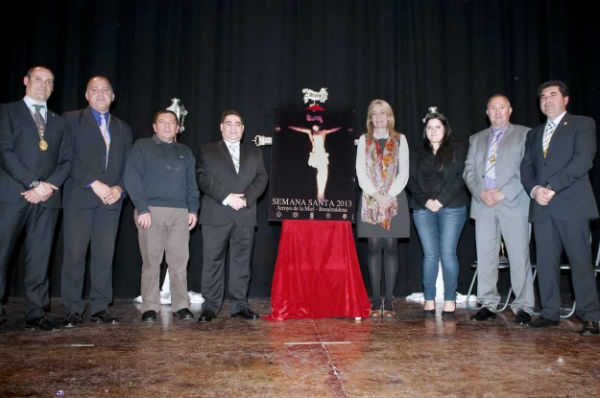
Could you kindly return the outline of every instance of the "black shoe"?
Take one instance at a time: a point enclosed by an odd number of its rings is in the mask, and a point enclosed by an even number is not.
[[[515,323],[518,325],[527,326],[531,320],[531,315],[523,310],[519,310],[515,317]]]
[[[216,314],[214,311],[210,310],[203,310],[199,318],[199,322],[209,322],[216,318]]]
[[[497,315],[486,307],[482,307],[476,314],[470,317],[471,320],[482,321],[493,319],[491,320],[496,319]]]
[[[442,311],[442,318],[454,318],[456,314],[455,315],[455,310],[453,311]]]
[[[154,322],[157,320],[157,315],[156,311],[150,310],[149,311],[145,311],[142,315],[142,321],[145,322],[149,323]]]
[[[191,320],[195,318],[192,312],[187,308],[183,308],[178,311],[173,313],[173,317],[177,319],[187,320]]]
[[[529,326],[535,328],[539,328],[551,326],[555,326],[559,324],[559,321],[555,320],[551,320],[546,318],[542,316],[540,316],[534,320],[529,322]]]
[[[231,314],[232,319],[233,318],[240,318],[250,320],[257,320],[259,317],[259,315],[255,313],[251,310],[248,308],[246,308],[238,312]]]
[[[63,322],[63,326],[66,328],[72,328],[78,326],[82,323],[82,315],[78,313],[74,312],[69,312],[66,316]]]
[[[26,330],[54,331],[60,329],[53,323],[44,316],[33,319],[27,320],[24,326]]]
[[[107,310],[103,310],[96,313],[91,316],[90,321],[93,322],[99,323],[114,324],[118,324],[120,321],[120,319],[114,316]]]
[[[600,334],[600,330],[599,328],[598,321],[584,321],[583,323],[583,327],[580,333],[583,336],[595,336]]]
[[[2,304],[0,304],[0,325],[7,321],[7,318],[2,307]]]

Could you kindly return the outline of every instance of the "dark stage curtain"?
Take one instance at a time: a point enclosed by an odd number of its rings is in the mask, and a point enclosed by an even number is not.
[[[238,108],[245,117],[246,141],[258,134],[271,135],[274,107],[301,107],[301,89],[327,87],[331,97],[324,107],[356,109],[357,134],[363,130],[367,104],[374,98],[385,98],[395,110],[397,129],[406,133],[412,148],[421,141],[422,119],[428,106],[435,105],[449,118],[457,138],[465,143],[470,135],[487,126],[484,110],[487,98],[494,93],[507,93],[513,104],[512,122],[532,126],[542,121],[535,96],[538,83],[551,78],[564,79],[572,89],[570,112],[592,116],[600,123],[600,57],[598,53],[599,27],[585,2],[570,1],[426,0],[401,1],[335,0],[171,0],[102,0],[36,0],[28,1],[3,1],[0,8],[4,21],[0,26],[4,44],[0,66],[0,103],[23,97],[22,77],[30,66],[43,63],[55,72],[56,86],[48,105],[58,113],[86,106],[84,95],[86,80],[95,73],[107,76],[113,83],[117,97],[112,112],[131,124],[135,138],[151,135],[151,118],[156,109],[167,107],[172,97],[181,98],[189,112],[181,141],[195,150],[201,144],[221,138],[218,127],[220,113],[227,108]],[[141,264],[131,206],[128,202],[123,211],[114,264],[115,296],[129,298],[138,294]],[[264,196],[259,204],[259,217],[250,296],[269,296],[281,225],[267,222],[267,202]],[[411,238],[400,243],[400,266],[396,295],[404,295],[421,290],[421,257],[419,239],[413,228]],[[475,258],[473,222],[469,222],[464,231],[458,249],[460,264],[459,290],[464,293],[473,274],[469,266]],[[201,271],[201,231],[196,230],[191,238],[190,288],[199,292]],[[10,271],[9,295],[23,295],[23,249],[16,253]],[[62,235],[59,228],[52,258],[51,283],[53,296],[58,296],[62,255]],[[363,275],[368,286],[366,267],[366,242],[356,242]],[[597,195],[600,185],[600,168],[596,166],[591,174]],[[262,148],[268,170],[270,166],[270,148]]]

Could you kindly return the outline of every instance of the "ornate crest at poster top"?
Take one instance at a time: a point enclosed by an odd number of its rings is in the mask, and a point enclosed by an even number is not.
[[[178,132],[181,133],[185,130],[184,123],[185,116],[189,113],[185,108],[180,99],[176,98],[171,99],[172,102],[170,106],[165,109],[175,113],[177,117],[178,123],[180,127]]]
[[[328,93],[327,88],[321,88],[318,92],[311,89],[305,88],[302,90],[304,103],[309,103],[307,102],[312,101],[311,105],[315,105],[316,102],[325,103],[328,98]]]

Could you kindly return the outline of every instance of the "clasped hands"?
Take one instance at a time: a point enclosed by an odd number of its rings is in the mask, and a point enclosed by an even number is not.
[[[532,196],[538,204],[543,206],[547,206],[553,198],[555,194],[555,191],[548,187],[538,186],[532,192]]]
[[[39,185],[36,187],[23,192],[20,194],[30,203],[35,204],[46,201],[54,192],[58,190],[58,187],[48,182],[40,181]]]
[[[247,207],[247,203],[243,193],[231,193],[228,197],[226,203],[229,206],[235,210],[238,211],[243,208]]]
[[[95,180],[90,186],[95,194],[99,197],[104,205],[111,205],[115,203],[120,199],[122,192],[121,187],[117,185],[110,187],[99,180]]]
[[[489,207],[493,207],[502,201],[506,198],[504,194],[498,189],[486,189],[479,195],[481,200]]]
[[[426,203],[425,202],[425,207],[431,211],[435,213],[437,213],[443,206],[443,204],[437,199],[428,199]]]

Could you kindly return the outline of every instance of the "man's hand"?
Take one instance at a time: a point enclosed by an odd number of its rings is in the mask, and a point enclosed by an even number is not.
[[[231,207],[235,210],[238,211],[241,209],[246,207],[247,205],[245,198],[243,193],[239,194],[235,193],[231,193],[228,198],[227,201],[227,205]]]
[[[533,190],[532,195],[532,196],[537,203],[543,206],[547,206],[555,195],[555,191],[554,191],[549,188],[538,186]]]
[[[479,196],[482,201],[489,207],[493,207],[499,203],[500,201],[504,199],[504,195],[497,189],[487,189],[489,190],[484,190]]]
[[[41,181],[38,186],[29,190],[22,192],[21,194],[29,203],[35,204],[46,201],[58,188],[54,185],[50,183]]]
[[[441,202],[440,202],[436,199],[430,199],[425,203],[425,207],[431,211],[435,213],[439,211],[443,206]]]
[[[145,213],[137,216],[137,224],[143,229],[149,229],[151,226],[151,214],[149,213]]]
[[[196,214],[192,213],[189,213],[188,216],[188,220],[189,230],[191,230],[196,226],[198,218]]]
[[[117,185],[113,185],[115,186],[110,187],[107,194],[103,200],[104,205],[111,205],[117,202],[121,197],[123,191],[121,187]]]
[[[101,200],[105,205],[105,197],[109,196],[110,187],[102,182],[98,180],[95,180],[90,186],[93,191]]]

